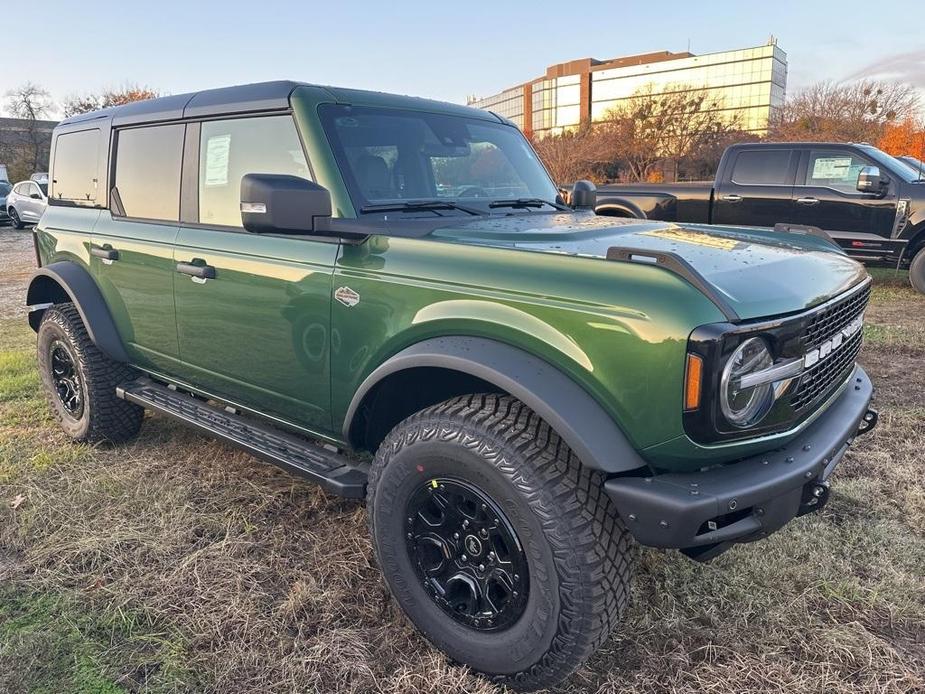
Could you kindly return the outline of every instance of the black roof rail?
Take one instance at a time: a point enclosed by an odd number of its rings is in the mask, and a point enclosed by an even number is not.
[[[679,276],[693,286],[714,303],[728,321],[737,323],[741,320],[739,316],[722,294],[718,292],[712,284],[679,254],[668,251],[654,251],[629,247],[613,246],[607,249],[606,259],[612,261],[629,262],[639,264],[654,265]]]

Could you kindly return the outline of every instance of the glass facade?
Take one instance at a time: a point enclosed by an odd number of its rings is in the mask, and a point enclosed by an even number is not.
[[[520,129],[524,130],[524,96],[525,90],[523,86],[519,86],[504,91],[496,95],[482,99],[470,101],[469,105],[482,109],[491,111],[514,122]]]
[[[784,102],[787,73],[786,53],[774,44],[763,46],[701,55],[661,53],[604,61],[587,59],[549,68],[545,77],[486,98],[470,101],[470,105],[495,112],[510,119],[527,132],[540,137],[576,128],[580,123],[601,121],[610,110],[623,106],[643,89],[657,94],[689,89],[706,90],[711,103],[739,128],[760,135],[766,134],[771,113]],[[530,88],[532,93],[528,103],[524,103],[525,88]]]
[[[601,120],[609,110],[619,107],[641,90],[650,89],[656,93],[666,93],[688,88],[704,89],[730,122],[735,121],[738,128],[760,134],[766,133],[772,109],[782,105],[785,94],[787,70],[785,53],[775,45],[675,59],[639,65],[596,70],[591,72],[591,122]]]

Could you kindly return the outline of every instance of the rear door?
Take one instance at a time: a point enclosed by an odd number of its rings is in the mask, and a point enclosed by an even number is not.
[[[827,232],[844,247],[851,249],[855,243],[863,243],[865,239],[877,242],[877,237],[889,239],[895,217],[898,182],[893,181],[886,195],[881,197],[868,193],[859,192],[856,187],[859,172],[865,166],[878,165],[857,151],[841,147],[816,147],[805,150],[794,192],[795,222],[819,227]],[[881,167],[881,174],[887,174]],[[865,248],[857,244],[856,248]]]
[[[310,169],[290,114],[206,121],[189,126],[184,184],[184,213],[176,248],[177,267],[195,273],[197,267],[208,267],[211,278],[175,273],[177,319],[180,353],[187,378],[216,397],[323,432],[330,429],[330,343],[331,281],[339,243],[329,238],[256,234],[243,230],[240,211],[240,179],[247,173],[289,174],[311,179]]]
[[[93,232],[91,242],[91,267],[131,358],[138,364],[156,370],[172,371],[176,364],[178,349],[173,290],[175,270],[173,247],[179,228],[180,179],[185,126],[181,124],[166,124],[118,129],[114,133],[113,152],[111,210],[103,210]]]
[[[792,196],[793,184],[799,159],[799,152],[791,148],[742,148],[729,153],[730,160],[720,173],[722,180],[718,180],[715,193],[712,222],[718,224],[771,227],[780,222],[792,222]]]
[[[20,185],[23,196],[19,203],[21,220],[33,223],[38,222],[45,207],[44,198],[37,184],[33,182],[27,182]]]

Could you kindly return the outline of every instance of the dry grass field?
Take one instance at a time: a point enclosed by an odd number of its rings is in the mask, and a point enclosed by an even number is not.
[[[251,457],[197,435],[164,418],[148,415],[138,441],[120,448],[72,445],[53,425],[39,391],[32,332],[26,326],[21,304],[32,258],[28,234],[0,228],[0,692],[358,692],[493,692],[497,689],[447,661],[416,634],[391,601],[372,559],[362,504],[340,500]],[[563,692],[923,692],[925,687],[925,300],[911,290],[905,277],[879,269],[861,359],[878,386],[879,429],[859,441],[835,474],[832,502],[819,514],[799,519],[764,542],[739,547],[707,565],[694,564],[677,553],[640,549],[626,622],[588,664],[559,689]]]

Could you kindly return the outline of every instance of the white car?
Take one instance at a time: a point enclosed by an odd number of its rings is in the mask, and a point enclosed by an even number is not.
[[[47,206],[47,183],[40,183],[33,181],[23,181],[13,185],[12,190],[6,195],[6,210],[11,222],[16,229],[23,229],[26,225],[38,223]]]

